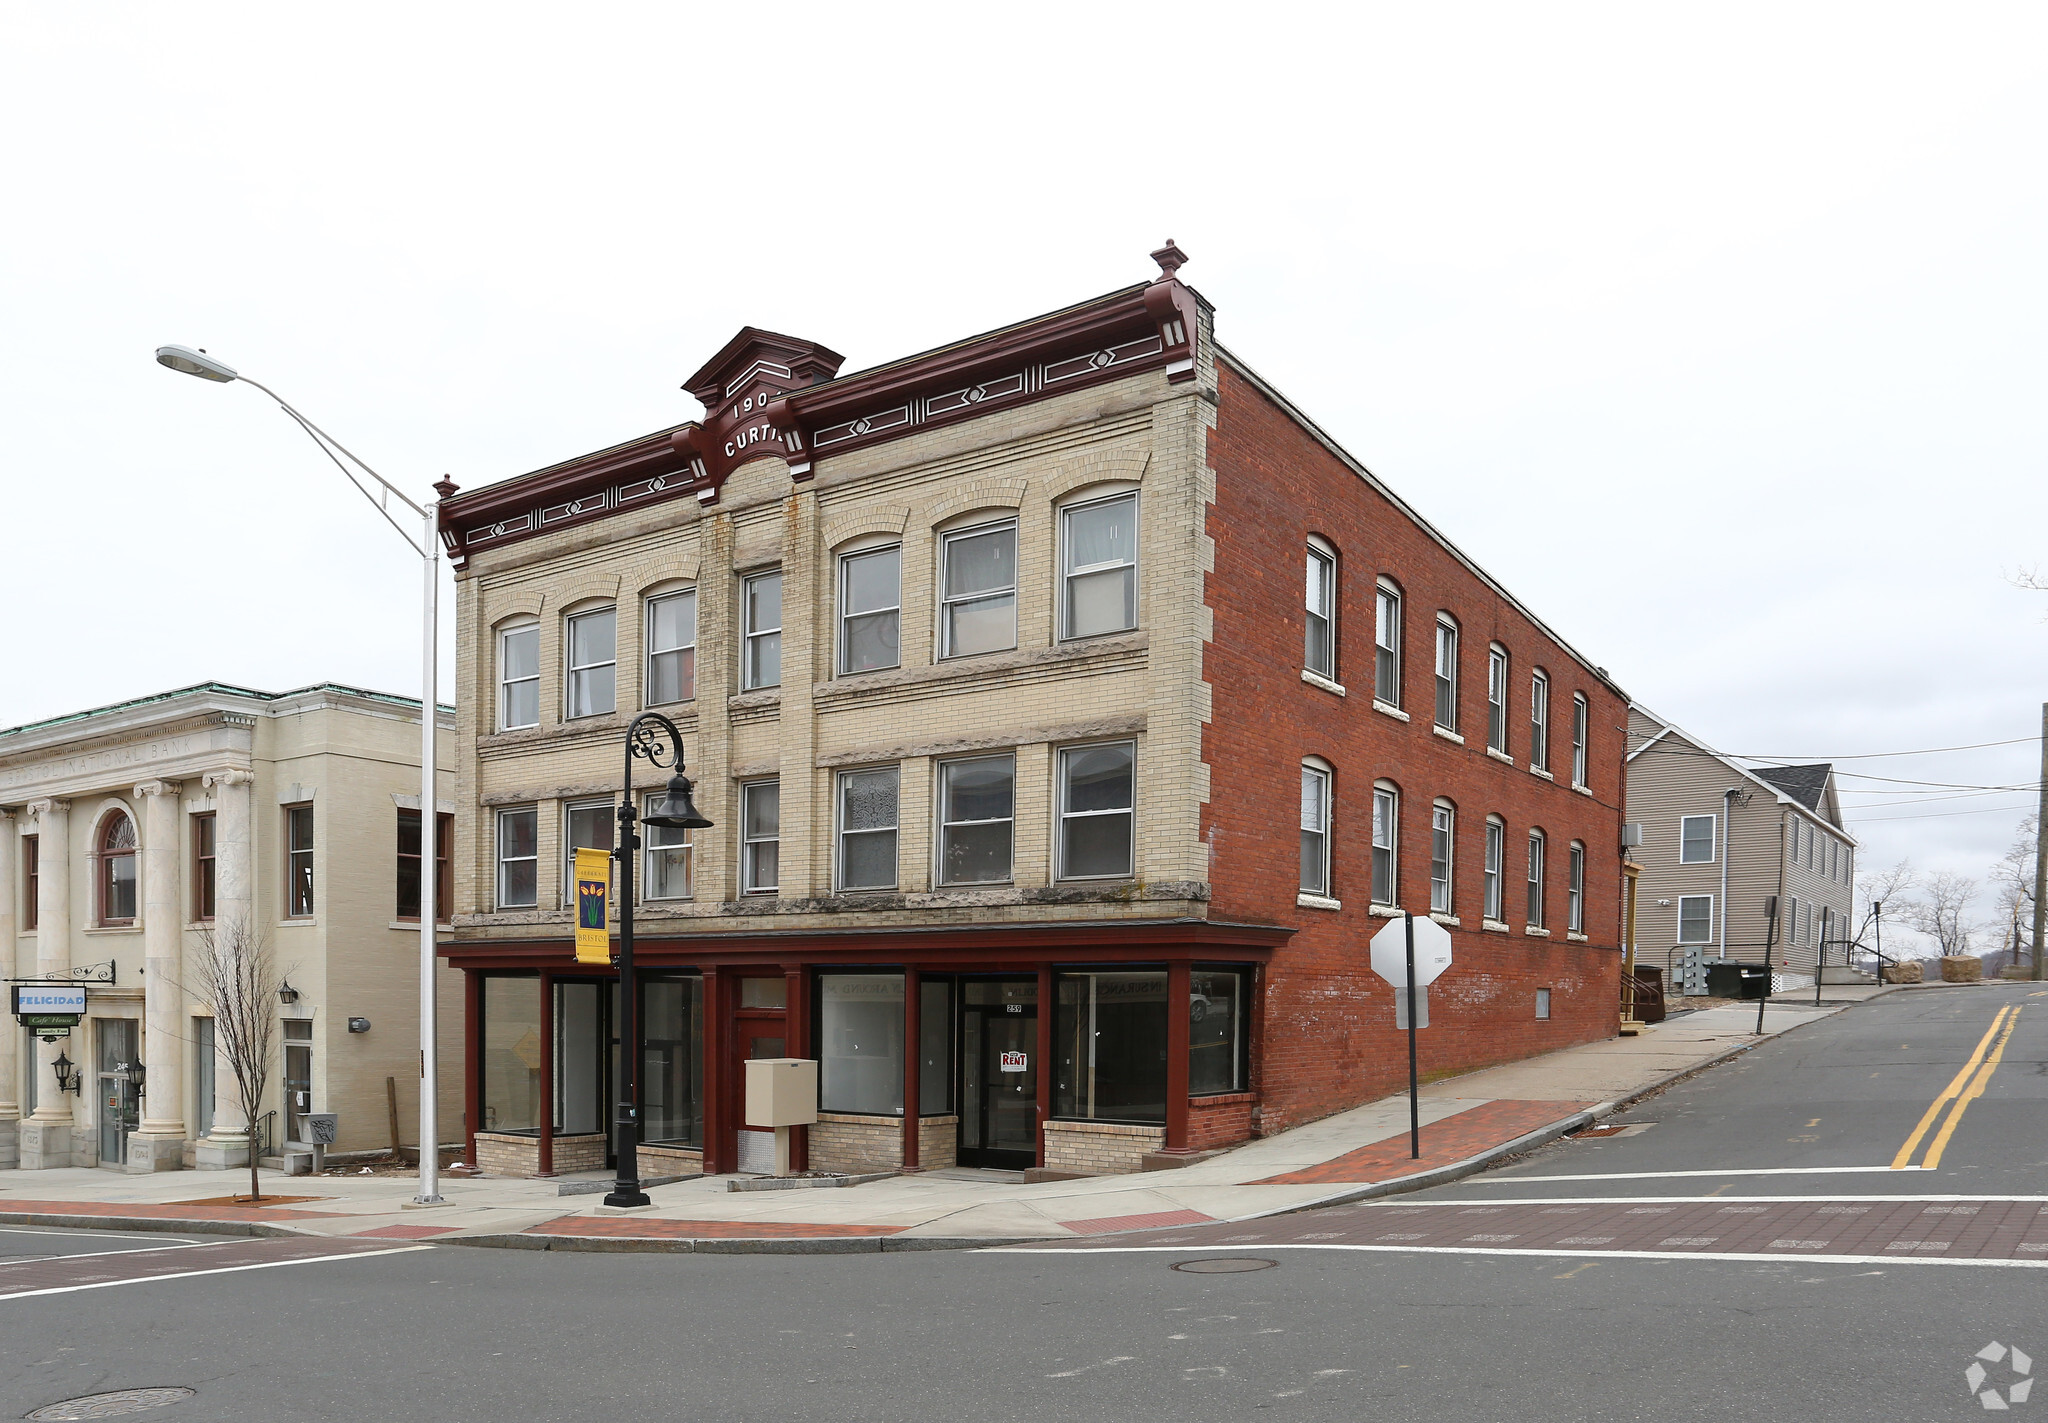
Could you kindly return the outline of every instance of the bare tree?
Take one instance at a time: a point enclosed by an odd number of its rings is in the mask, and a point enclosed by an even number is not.
[[[1869,930],[1878,905],[1885,905],[1885,923],[1905,929],[1912,929],[1910,906],[1920,877],[1908,860],[1902,860],[1885,870],[1857,873],[1855,892],[1859,904],[1857,941],[1875,950],[1876,940]],[[1894,937],[1890,952],[1884,957],[1893,961],[1920,957],[1907,951],[1910,946]]]
[[[2016,965],[2022,962],[2022,951],[2031,945],[2037,827],[2037,817],[2029,816],[2022,821],[2014,845],[1991,869],[1989,879],[1996,898],[1998,921],[2002,928],[2003,947],[2010,953],[2009,963]],[[2039,955],[2039,945],[2032,945],[2029,953]]]
[[[1950,871],[1939,871],[1926,878],[1908,908],[1908,921],[1914,929],[1933,940],[1941,956],[1966,955],[1982,926],[1971,913],[1971,905],[1981,889],[1976,879]]]
[[[190,989],[213,1016],[216,1050],[232,1075],[244,1119],[250,1129],[250,1200],[261,1200],[258,1149],[254,1134],[275,1057],[279,992],[284,976],[266,950],[261,936],[240,918],[222,920],[204,934],[205,951],[200,960],[198,982]]]

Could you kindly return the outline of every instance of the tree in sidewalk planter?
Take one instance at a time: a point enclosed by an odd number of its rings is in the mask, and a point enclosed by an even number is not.
[[[229,1071],[250,1137],[250,1200],[262,1200],[255,1130],[276,1055],[280,991],[286,977],[266,948],[263,937],[240,918],[218,922],[203,934],[204,952],[199,956],[198,979],[189,989],[213,1017],[216,1053]]]

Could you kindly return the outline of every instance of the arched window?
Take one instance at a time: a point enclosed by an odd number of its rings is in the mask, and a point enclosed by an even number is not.
[[[1483,917],[1495,923],[1504,922],[1503,879],[1505,824],[1500,815],[1488,815],[1485,827],[1483,874]]]
[[[1432,808],[1431,833],[1430,908],[1432,913],[1449,916],[1453,913],[1453,869],[1455,834],[1455,807],[1448,799],[1439,798]]]
[[[1306,619],[1304,664],[1305,670],[1333,680],[1337,674],[1334,620],[1337,595],[1337,557],[1334,547],[1317,535],[1309,535],[1306,556]]]
[[[99,860],[99,922],[105,926],[132,923],[136,916],[137,888],[136,850],[137,840],[133,821],[127,814],[117,811],[107,817],[101,827],[97,848]]]
[[[1582,842],[1573,841],[1569,847],[1568,856],[1567,901],[1567,930],[1572,933],[1581,934],[1585,933],[1585,848]]]
[[[1372,845],[1372,903],[1393,907],[1397,900],[1397,858],[1399,803],[1399,790],[1392,782],[1381,780],[1375,784],[1373,796]]]
[[[1545,928],[1545,862],[1546,838],[1542,829],[1530,829],[1528,843],[1527,884],[1527,909],[1526,926],[1531,929]]]
[[[1318,757],[1304,758],[1301,770],[1301,868],[1300,891],[1309,895],[1327,897],[1331,894],[1330,857],[1330,799],[1332,772],[1330,764]]]

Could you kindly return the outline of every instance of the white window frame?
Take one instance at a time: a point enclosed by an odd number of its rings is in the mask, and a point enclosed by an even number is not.
[[[1547,837],[1541,829],[1532,828],[1528,836],[1528,849],[1525,909],[1525,924],[1531,928],[1547,928]]]
[[[1327,764],[1317,761],[1304,761],[1302,768],[1300,829],[1304,841],[1311,835],[1316,836],[1315,884],[1308,883],[1309,874],[1303,873],[1299,892],[1320,897],[1332,897],[1331,880],[1331,794],[1334,776]],[[1305,842],[1301,859],[1305,870],[1310,864]],[[1314,805],[1310,805],[1313,786]]]
[[[1137,490],[1122,490],[1062,505],[1060,509],[1060,575],[1058,598],[1062,641],[1117,635],[1133,631],[1140,625],[1139,606],[1141,595],[1138,550],[1143,535]],[[1098,563],[1080,567],[1070,567],[1072,519],[1077,513],[1123,501],[1131,504],[1132,550],[1129,560]],[[1071,589],[1073,580],[1119,568],[1131,569],[1130,623],[1122,627],[1103,629],[1093,633],[1076,634],[1071,627]]]
[[[1780,943],[1788,946],[1799,943],[1799,931],[1801,901],[1797,895],[1788,896],[1784,914],[1780,926]]]
[[[1679,864],[1712,864],[1718,861],[1719,839],[1718,815],[1708,814],[1681,816]],[[1702,858],[1689,856],[1686,850],[1691,841],[1687,828],[1699,821],[1706,821],[1709,826],[1706,856]]]
[[[1304,669],[1331,680],[1337,679],[1337,554],[1324,539],[1311,535],[1306,549]],[[1323,654],[1320,665],[1311,654],[1311,646],[1320,623]]]
[[[500,808],[494,820],[495,839],[494,843],[496,890],[493,907],[503,910],[533,909],[538,907],[539,895],[538,866],[539,850],[537,805]],[[505,852],[506,837],[505,824],[507,817],[530,816],[533,826],[533,851],[532,855],[508,856]],[[533,898],[523,903],[507,898],[505,871],[507,864],[530,862],[533,866]]]
[[[743,635],[741,645],[741,682],[743,691],[763,690],[781,685],[781,663],[783,620],[779,620],[773,628],[752,626],[753,606],[752,590],[756,584],[770,578],[777,580],[779,599],[786,619],[786,587],[782,584],[783,570],[779,567],[746,574],[741,578],[740,601]],[[755,649],[757,644],[771,637],[775,639],[777,652],[775,681],[755,681]]]
[[[1454,913],[1454,894],[1456,810],[1449,802],[1438,800],[1431,809],[1430,913],[1449,916]]]
[[[1483,918],[1497,923],[1504,922],[1504,864],[1505,824],[1500,816],[1489,816],[1485,824],[1485,837],[1482,875],[1483,897]]]
[[[539,725],[539,707],[540,662],[539,647],[540,624],[536,619],[503,626],[497,632],[498,712],[497,730],[529,729]],[[514,678],[506,676],[506,643],[509,638],[523,634],[532,634],[534,649],[532,674]],[[508,717],[507,705],[512,687],[529,684],[532,690],[533,715],[531,720],[515,722]]]
[[[1714,942],[1715,910],[1713,894],[1679,896],[1677,903],[1677,916],[1673,942],[1686,946],[1710,944]],[[1687,904],[1704,902],[1707,907],[1704,923],[1705,932],[1701,937],[1685,938],[1687,918]]]
[[[738,826],[741,844],[740,865],[741,891],[742,895],[773,895],[779,892],[780,802],[780,778],[769,777],[740,783]],[[748,828],[751,819],[752,797],[765,787],[774,787],[777,795],[776,833],[772,836],[750,836]],[[771,843],[777,847],[777,864],[776,883],[759,884],[756,871],[757,853],[754,846]]]
[[[1059,824],[1057,856],[1060,881],[1086,881],[1128,879],[1134,876],[1137,847],[1136,821],[1137,767],[1136,742],[1131,740],[1087,743],[1061,747],[1057,756],[1055,789]],[[1131,775],[1131,805],[1127,808],[1075,812],[1068,809],[1070,782],[1068,769],[1071,757],[1078,752],[1110,746],[1128,747],[1130,751]],[[1077,875],[1068,872],[1067,855],[1068,825],[1071,820],[1105,817],[1111,815],[1129,816],[1131,826],[1129,858],[1124,871],[1092,875]]]
[[[1568,848],[1567,909],[1567,932],[1583,934],[1585,930],[1584,900],[1585,896],[1585,847],[1582,841],[1572,841]]]
[[[1392,907],[1398,903],[1399,835],[1400,793],[1398,788],[1383,783],[1375,785],[1373,795],[1371,900],[1376,904]]]
[[[1574,692],[1573,704],[1572,785],[1576,788],[1588,787],[1589,764],[1590,704],[1585,694]]]
[[[949,758],[938,762],[935,767],[934,792],[938,802],[937,815],[940,830],[936,840],[935,882],[947,886],[997,885],[1014,883],[1016,868],[1016,810],[1017,766],[1014,751],[996,755]],[[954,766],[969,765],[989,761],[1001,761],[1009,764],[1011,780],[1011,812],[1010,816],[973,820],[951,819],[952,805],[948,788],[947,769]],[[946,878],[948,836],[953,829],[995,825],[1008,826],[1010,836],[1008,872],[1001,878],[993,880],[956,881]]]
[[[834,882],[839,891],[853,893],[886,892],[898,889],[901,876],[900,866],[902,806],[901,766],[895,764],[846,768],[835,775],[834,798]],[[846,803],[849,787],[857,778],[882,774],[894,776],[896,789],[895,812],[891,824],[851,830],[846,825]],[[887,835],[895,851],[890,857],[892,871],[888,884],[851,885],[847,880],[847,853],[853,836],[876,838]]]
[[[837,556],[838,578],[837,600],[838,612],[838,644],[836,664],[841,675],[887,670],[901,665],[903,549],[899,541],[846,549]],[[849,610],[848,581],[849,570],[856,561],[873,558],[884,553],[894,553],[896,557],[897,579],[896,599],[894,605],[853,612]],[[895,662],[857,669],[849,665],[849,624],[854,617],[871,618],[885,613],[892,615],[896,622],[898,654]]]
[[[695,656],[698,645],[698,618],[701,611],[697,601],[697,588],[691,587],[653,594],[645,599],[643,671],[643,704],[647,706],[675,705],[694,700],[696,675]],[[670,701],[657,701],[653,698],[655,658],[688,653],[691,669],[689,692]],[[671,648],[660,648],[655,645],[656,610],[658,606],[685,599],[690,601],[692,635],[691,640]]]
[[[1488,716],[1487,745],[1491,749],[1506,755],[1509,745],[1508,719],[1509,682],[1511,666],[1509,653],[1501,644],[1493,643],[1488,648]]]
[[[1434,674],[1433,679],[1435,725],[1447,731],[1457,734],[1459,635],[1458,625],[1446,615],[1440,614],[1436,622]]]
[[[602,810],[612,817],[610,821],[613,843],[609,850],[615,853],[617,848],[617,802],[610,799],[584,798],[562,803],[560,842],[563,862],[561,884],[566,887],[575,885],[575,847],[572,826],[575,813]],[[572,900],[565,887],[564,906],[571,906]]]
[[[986,655],[1015,648],[1017,644],[1017,553],[1019,542],[1019,521],[1014,516],[945,531],[941,536],[938,572],[940,658]],[[949,594],[949,567],[951,552],[955,542],[1005,531],[1011,535],[1011,578],[1007,587],[992,587],[954,596]],[[952,646],[952,610],[955,606],[992,600],[999,597],[1007,597],[1011,624],[1011,636],[1006,646],[985,648],[972,652],[960,652]]]
[[[652,826],[644,824],[644,813],[664,796],[666,792],[650,792],[643,795],[641,836],[642,840],[642,872],[639,887],[641,900],[651,902],[679,902],[694,899],[694,841],[690,829]],[[684,891],[681,895],[651,893],[657,881],[655,870],[658,856],[671,854],[677,851],[682,851]],[[679,840],[667,843],[658,843],[663,836],[680,836]]]
[[[1401,707],[1403,598],[1400,589],[1384,578],[1376,586],[1375,617],[1374,695],[1376,700],[1396,708]]]
[[[1545,671],[1539,668],[1532,671],[1531,685],[1529,766],[1534,769],[1548,771],[1550,763],[1549,750],[1550,679]]]
[[[617,604],[586,608],[566,615],[563,621],[563,690],[565,719],[572,720],[615,713],[618,707],[617,657],[618,649]],[[610,616],[613,631],[610,657],[585,663],[576,663],[576,631],[578,624],[602,616]],[[611,705],[577,712],[579,681],[602,669],[611,669],[613,683]]]

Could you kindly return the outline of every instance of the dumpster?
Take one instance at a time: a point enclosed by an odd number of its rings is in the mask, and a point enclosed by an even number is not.
[[[1755,999],[1768,996],[1771,974],[1767,966],[1732,963],[1724,961],[1712,961],[1707,964],[1707,983],[1709,996],[1726,998]]]

